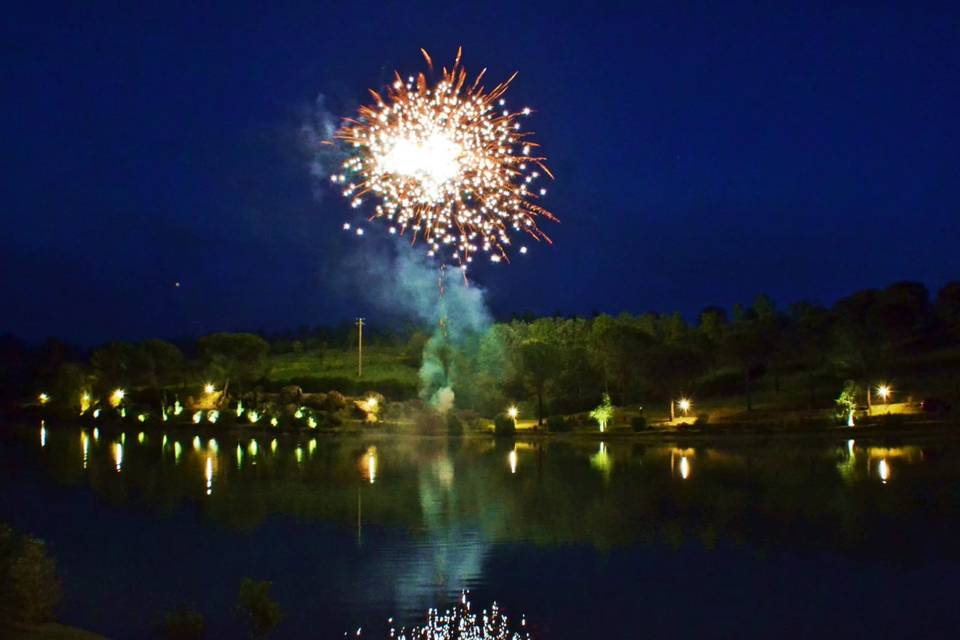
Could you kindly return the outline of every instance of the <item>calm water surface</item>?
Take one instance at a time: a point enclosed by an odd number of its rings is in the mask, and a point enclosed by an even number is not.
[[[269,580],[285,614],[277,638],[340,638],[362,626],[365,637],[382,638],[387,617],[417,621],[426,607],[444,605],[467,587],[478,605],[496,599],[515,618],[524,613],[536,638],[731,637],[942,637],[956,634],[960,613],[960,439],[908,442],[802,440],[764,444],[646,445],[626,440],[504,443],[481,438],[236,436],[92,431],[49,424],[44,428],[6,425],[0,432],[0,519],[47,540],[60,565],[66,593],[61,619],[115,638],[158,638],[157,625],[167,611],[186,604],[205,614],[209,638],[241,637],[242,631],[233,603],[242,577]]]

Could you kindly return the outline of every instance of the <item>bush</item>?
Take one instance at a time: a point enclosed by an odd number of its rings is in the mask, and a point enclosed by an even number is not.
[[[277,603],[270,598],[269,591],[272,583],[268,581],[255,581],[249,578],[244,578],[240,586],[237,603],[238,609],[246,618],[250,626],[250,636],[255,639],[265,638],[282,619],[282,614]]]
[[[645,416],[635,416],[631,418],[630,424],[633,431],[638,432],[647,430],[649,427]]]
[[[451,411],[447,416],[447,431],[449,436],[464,436],[464,427],[462,422],[458,416]]]
[[[326,396],[322,404],[322,408],[326,411],[333,413],[343,409],[347,404],[346,398],[340,393],[336,391],[330,391]]]
[[[24,535],[19,535],[6,525],[0,525],[0,620],[32,624],[55,620],[55,610],[61,599],[62,592],[54,560],[47,552],[43,541]]]
[[[164,637],[170,640],[199,640],[203,638],[205,631],[205,625],[203,615],[197,612],[186,609],[180,609],[175,611],[168,613],[165,619],[163,627]]]
[[[504,414],[500,414],[495,417],[494,422],[494,431],[496,436],[512,436],[516,433],[516,428],[514,419]]]
[[[709,414],[703,413],[697,415],[694,424],[696,426],[706,426],[709,422]]]
[[[572,431],[573,426],[571,422],[566,419],[562,416],[549,416],[546,422],[548,432],[553,433],[559,433]]]

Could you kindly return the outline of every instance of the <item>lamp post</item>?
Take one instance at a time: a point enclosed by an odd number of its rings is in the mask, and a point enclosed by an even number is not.
[[[362,377],[362,331],[364,324],[365,326],[364,318],[360,317],[356,321],[356,325],[358,329],[358,377]]]

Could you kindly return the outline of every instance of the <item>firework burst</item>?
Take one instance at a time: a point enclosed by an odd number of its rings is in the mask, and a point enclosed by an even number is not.
[[[508,260],[513,234],[524,233],[538,241],[551,242],[537,224],[540,217],[556,221],[554,215],[536,203],[547,194],[537,180],[552,176],[529,132],[523,131],[520,120],[532,112],[528,107],[514,113],[505,107],[503,96],[516,74],[488,91],[480,84],[485,69],[469,84],[459,49],[453,66],[431,85],[424,73],[403,79],[398,72],[384,94],[370,90],[374,103],[360,108],[356,117],[346,119],[334,137],[346,144],[348,155],[340,173],[330,177],[356,209],[369,197],[376,202],[371,219],[382,218],[389,226],[390,233],[410,233],[412,242],[422,239],[428,246],[428,254],[449,258],[465,268],[479,252],[489,253],[491,261]],[[421,50],[432,72],[432,62],[426,51]]]

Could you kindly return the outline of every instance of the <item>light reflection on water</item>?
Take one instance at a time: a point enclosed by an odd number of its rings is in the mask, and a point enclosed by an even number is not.
[[[280,433],[261,447],[256,438],[217,432],[217,437],[186,435],[186,451],[175,436],[133,438],[125,444],[121,435],[104,432],[103,445],[83,432],[46,424],[40,442],[33,427],[24,445],[52,476],[88,485],[101,500],[154,510],[163,519],[173,506],[198,505],[212,527],[249,531],[270,526],[271,518],[288,516],[286,533],[324,524],[349,532],[355,562],[362,563],[342,606],[362,609],[389,597],[389,611],[412,616],[465,588],[489,588],[489,566],[500,547],[520,544],[548,550],[580,545],[603,550],[651,545],[675,548],[689,543],[711,550],[734,544],[773,550],[814,549],[875,558],[903,557],[935,544],[944,553],[960,552],[956,544],[942,541],[960,529],[960,513],[916,499],[930,487],[960,495],[960,449],[944,443],[900,445],[872,443],[865,439],[793,443],[789,446],[733,446],[722,442],[678,446],[625,439],[497,441],[489,438],[309,437]]]

